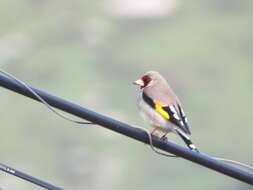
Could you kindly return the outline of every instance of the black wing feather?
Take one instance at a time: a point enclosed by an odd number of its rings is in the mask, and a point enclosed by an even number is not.
[[[183,130],[186,134],[190,134],[190,131],[187,122],[186,116],[185,116],[183,111],[179,105],[178,106],[179,114],[176,110],[175,106],[165,106],[161,108],[168,113],[170,117],[169,120],[169,121]],[[147,96],[143,91],[142,96],[144,100],[151,108],[155,109],[155,102],[148,96]]]
[[[165,106],[167,107],[162,107],[164,111],[165,110],[170,116],[170,117],[169,121],[176,125],[177,126],[183,129],[184,129],[184,125],[183,122],[179,116],[177,112],[171,111],[173,110],[169,107],[171,106]],[[177,118],[175,115],[175,114],[178,116]]]
[[[179,104],[178,103],[178,107],[180,116],[181,117],[184,124],[185,131],[187,134],[191,134],[191,133],[187,120],[187,118],[183,110]]]

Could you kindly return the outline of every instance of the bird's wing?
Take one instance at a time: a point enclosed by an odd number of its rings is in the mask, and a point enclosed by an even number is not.
[[[145,102],[152,108],[156,111],[164,118],[172,123],[183,130],[186,134],[190,134],[190,132],[189,127],[187,123],[187,119],[182,109],[179,104],[173,105],[167,105],[162,103],[161,101],[153,99],[146,95],[147,94],[143,92],[142,96]]]
[[[185,129],[187,133],[187,134],[191,134],[190,127],[189,127],[187,118],[184,111],[183,110],[180,105],[181,104],[176,105],[178,106],[178,109],[181,117],[184,124]]]

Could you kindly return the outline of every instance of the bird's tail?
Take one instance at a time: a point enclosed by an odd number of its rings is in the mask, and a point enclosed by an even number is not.
[[[189,136],[185,134],[182,130],[178,129],[176,129],[177,134],[179,135],[190,149],[194,151],[199,152],[199,151],[196,147],[192,142]]]

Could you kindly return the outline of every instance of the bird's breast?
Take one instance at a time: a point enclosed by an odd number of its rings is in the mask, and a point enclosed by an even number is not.
[[[138,96],[137,103],[138,101],[138,109],[141,115],[147,122],[154,127],[158,127],[162,129],[167,131],[170,130],[171,126],[170,122],[162,117],[161,114],[160,114],[143,100],[142,95],[142,93],[141,92]]]

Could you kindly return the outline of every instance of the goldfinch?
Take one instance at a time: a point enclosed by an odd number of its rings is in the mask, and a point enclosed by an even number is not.
[[[195,146],[192,142],[190,138],[191,132],[187,120],[187,118],[182,108],[179,100],[167,82],[162,75],[155,71],[150,71],[146,73],[140,78],[132,83],[140,87],[138,96],[137,100],[138,108],[140,112],[144,119],[148,121],[152,127],[151,134],[154,135],[159,136],[159,134],[162,134],[162,138],[166,139],[166,135],[170,132],[173,132],[179,135],[190,149],[199,152]]]

